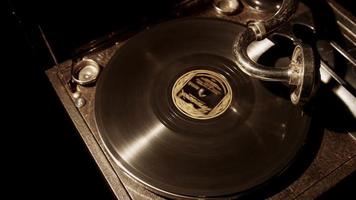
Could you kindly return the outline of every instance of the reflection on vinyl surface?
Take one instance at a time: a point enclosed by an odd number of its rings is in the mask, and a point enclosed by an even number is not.
[[[307,136],[310,119],[289,102],[288,98],[275,95],[259,81],[250,78],[242,73],[234,64],[231,47],[236,34],[243,30],[243,26],[220,20],[204,19],[189,19],[165,23],[137,35],[131,39],[117,51],[99,79],[96,93],[95,112],[96,122],[102,139],[109,152],[124,170],[132,177],[154,191],[176,196],[195,197],[214,197],[238,194],[259,185],[284,170],[300,150]],[[223,76],[231,88],[231,101],[225,111],[217,116],[198,119],[190,117],[177,108],[172,99],[172,89],[177,80],[185,74],[196,70],[202,70]],[[220,91],[214,79],[203,82],[194,80],[194,87],[215,91],[218,97],[212,96],[208,102],[191,92],[184,100],[197,110],[208,104],[212,111],[224,98],[216,91]],[[194,79],[189,79],[185,84]]]

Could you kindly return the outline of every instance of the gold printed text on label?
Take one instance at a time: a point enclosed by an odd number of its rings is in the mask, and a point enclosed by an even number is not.
[[[210,119],[218,116],[225,112],[229,106],[232,100],[232,92],[231,88],[229,84],[224,76],[218,73],[208,70],[193,70],[183,75],[177,79],[172,89],[172,99],[175,106],[184,114],[192,118],[197,119]]]

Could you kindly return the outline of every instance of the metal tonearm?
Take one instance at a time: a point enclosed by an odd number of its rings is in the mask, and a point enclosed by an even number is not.
[[[288,66],[281,68],[273,67],[269,67],[259,64],[251,59],[247,54],[247,48],[252,42],[264,39],[284,24],[289,21],[292,16],[295,12],[298,3],[297,0],[284,0],[276,14],[271,18],[264,21],[256,21],[249,23],[247,29],[239,34],[236,39],[233,46],[233,52],[236,60],[235,61],[237,65],[243,72],[252,77],[267,81],[276,81],[285,82],[292,86],[294,89],[290,96],[293,104],[299,104],[307,101],[311,94],[314,86],[315,76],[314,58],[312,49],[306,45],[302,44],[299,44],[295,47],[290,64]]]

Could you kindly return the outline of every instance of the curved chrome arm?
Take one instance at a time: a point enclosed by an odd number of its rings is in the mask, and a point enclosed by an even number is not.
[[[252,77],[268,81],[280,81],[285,82],[292,83],[291,74],[293,74],[293,70],[290,67],[278,68],[267,67],[257,63],[251,59],[249,57],[247,53],[247,48],[249,44],[256,40],[255,33],[249,28],[241,34],[239,36],[235,42],[233,48],[236,61],[237,64],[240,69],[247,74]]]
[[[252,77],[268,81],[277,81],[286,82],[291,85],[297,86],[291,96],[291,101],[295,104],[299,103],[300,99],[310,95],[313,85],[314,79],[311,80],[309,77],[313,77],[314,71],[313,58],[311,49],[303,45],[297,45],[294,51],[291,63],[287,66],[282,68],[267,67],[257,63],[250,59],[247,53],[247,48],[253,41],[262,40],[289,20],[296,10],[297,4],[297,0],[283,0],[281,7],[273,17],[265,21],[259,21],[250,23],[247,29],[239,34],[233,45],[233,52],[237,66],[245,73]],[[308,80],[306,83],[303,79],[308,76]],[[307,71],[304,67],[308,67]],[[307,58],[303,56],[308,55]]]

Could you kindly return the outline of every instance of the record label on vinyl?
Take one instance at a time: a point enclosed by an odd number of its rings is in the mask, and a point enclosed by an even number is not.
[[[174,85],[172,89],[172,99],[175,106],[184,114],[192,118],[197,119],[208,119],[216,117],[222,114],[229,106],[232,100],[232,95],[231,88],[225,77],[218,73],[208,70],[194,70],[184,74],[178,78]]]

